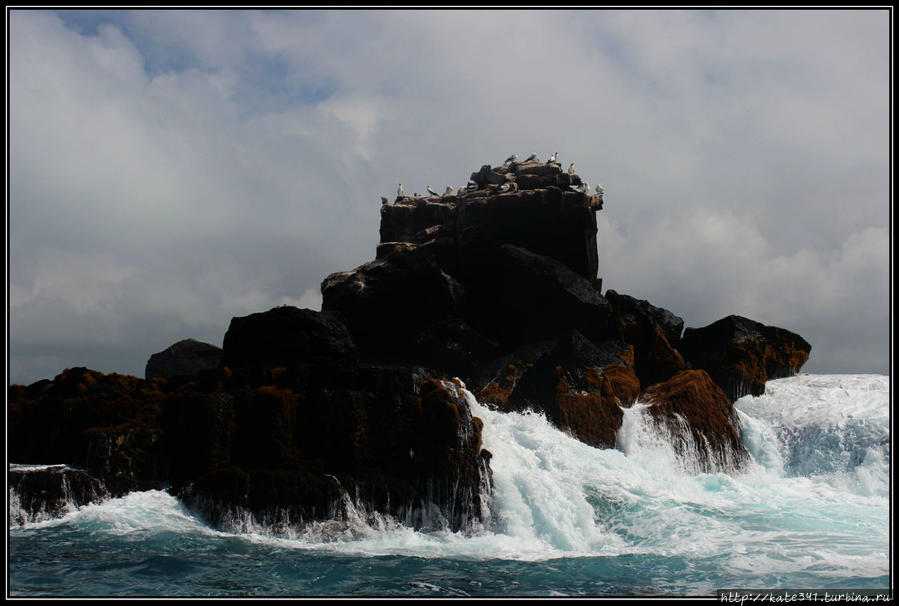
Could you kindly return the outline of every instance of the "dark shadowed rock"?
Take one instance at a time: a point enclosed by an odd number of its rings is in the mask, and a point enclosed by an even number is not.
[[[456,250],[467,247],[472,239],[487,239],[496,244],[512,244],[558,260],[586,278],[596,277],[598,267],[595,210],[590,207],[589,197],[577,192],[561,190],[553,186],[540,189],[525,189],[500,195],[487,190],[470,193],[452,203],[442,199],[425,200],[419,205],[385,205],[381,207],[381,243],[404,242],[421,244],[437,238],[450,238]],[[451,268],[440,266],[452,272]]]
[[[612,307],[609,325],[609,335],[633,345],[635,353],[635,370],[643,387],[666,380],[685,367],[684,360],[674,346],[679,340],[684,321],[667,310],[653,306],[649,302],[608,290],[605,295]]]
[[[440,267],[427,250],[398,248],[387,257],[364,264],[352,271],[332,274],[322,282],[323,310],[340,312],[345,318],[362,357],[368,359],[417,362],[413,345],[422,331],[445,320],[461,317],[466,292],[460,283]]]
[[[742,443],[739,419],[732,403],[704,370],[684,370],[665,382],[654,385],[641,394],[640,400],[651,405],[646,410],[658,427],[662,429],[676,453],[689,471],[708,473],[741,469],[750,459]]]
[[[113,496],[120,496],[132,490],[156,487],[162,478],[155,462],[160,453],[159,434],[159,417],[165,394],[160,391],[161,379],[147,382],[132,376],[101,373],[80,367],[65,370],[52,381],[41,381],[27,387],[17,386],[11,387],[8,411],[8,455],[10,461],[37,464],[63,464],[88,468]]]
[[[741,316],[731,315],[703,328],[687,328],[679,345],[684,358],[695,368],[705,369],[717,384],[723,388],[728,397],[734,400],[748,394],[758,396],[764,393],[766,380],[796,375],[808,358],[812,346],[799,335],[781,328],[767,326]]]
[[[425,371],[371,367],[358,373],[350,384],[302,390],[268,385],[242,390],[227,399],[195,394],[177,407],[181,449],[175,461],[193,458],[192,468],[173,475],[175,491],[189,504],[203,512],[214,524],[226,525],[244,515],[269,525],[286,519],[312,521],[339,517],[345,505],[392,514],[421,527],[443,523],[457,531],[481,516],[480,487],[490,473],[481,450],[481,422],[473,416],[457,385],[428,377]],[[200,427],[213,429],[189,438],[185,415],[192,415]],[[427,512],[440,512],[439,521]]]
[[[589,281],[556,260],[513,245],[503,245],[496,249],[488,249],[482,254],[474,248],[465,253],[471,258],[467,263],[470,273],[463,278],[469,290],[470,300],[478,303],[468,309],[468,317],[475,328],[500,342],[509,351],[529,341],[556,338],[573,327],[591,339],[602,340],[607,332],[607,322],[610,309],[608,302],[594,289]]]
[[[489,198],[474,199],[459,207],[456,228],[461,248],[473,238],[488,239],[498,244],[511,244],[554,259],[564,264],[575,272],[588,279],[596,277],[598,266],[595,211],[589,208],[584,195],[576,192],[564,193],[556,187],[543,189],[525,190]]]
[[[36,466],[11,464],[8,469],[9,513],[9,523],[17,525],[56,518],[78,507],[92,503],[99,503],[109,497],[108,493],[102,481],[85,470],[73,468],[63,465]]]
[[[216,346],[193,339],[184,339],[159,352],[152,355],[147,362],[145,372],[145,380],[150,380],[157,377],[167,379],[180,375],[193,375],[200,371],[218,367],[222,357],[223,350]]]
[[[683,319],[663,308],[657,307],[645,300],[641,300],[625,294],[620,294],[611,289],[605,292],[605,296],[614,307],[616,316],[630,323],[647,322],[662,332],[671,346],[675,347],[679,344],[684,325]],[[601,287],[601,280],[598,285]]]
[[[265,364],[287,366],[301,362],[313,362],[351,364],[355,362],[356,356],[355,346],[342,318],[337,314],[326,311],[321,312],[282,305],[271,310],[232,319],[223,344],[223,364],[229,366],[245,366],[255,364]]]
[[[571,331],[533,365],[525,371],[506,401],[501,404],[502,410],[533,410],[544,413],[550,422],[588,444],[603,448],[614,447],[623,416],[621,406],[630,406],[639,393],[639,383],[633,371],[633,349],[623,342],[604,342],[596,346],[576,331]]]

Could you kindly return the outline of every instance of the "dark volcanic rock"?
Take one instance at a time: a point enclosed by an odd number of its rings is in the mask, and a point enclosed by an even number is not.
[[[623,416],[621,406],[630,406],[639,393],[639,382],[633,371],[633,349],[623,342],[603,342],[598,348],[576,331],[571,331],[525,372],[505,402],[501,405],[504,410],[534,410],[545,413],[550,422],[588,444],[602,448],[614,447]]]
[[[750,459],[742,443],[739,419],[732,403],[704,370],[684,370],[665,382],[657,384],[644,391],[640,397],[641,401],[651,404],[647,412],[668,437],[670,443],[688,471],[707,473],[741,469]]]
[[[469,318],[474,327],[494,338],[510,350],[530,341],[556,338],[574,327],[590,339],[601,340],[606,336],[610,305],[592,286],[591,282],[556,260],[513,245],[503,245],[495,250],[479,251],[475,249],[465,252],[471,258],[467,265],[470,273],[463,278],[469,289],[471,300],[478,304],[469,309]]]
[[[167,379],[181,375],[192,375],[201,371],[218,367],[222,357],[222,349],[213,345],[193,339],[184,339],[162,351],[152,355],[147,362],[145,372],[145,380],[150,380],[157,377]]]
[[[346,507],[392,514],[419,526],[446,524],[457,531],[481,516],[480,488],[490,475],[481,448],[481,423],[472,414],[457,385],[427,377],[423,370],[372,368],[360,371],[353,384],[306,390],[263,386],[253,390],[242,390],[233,398],[191,395],[203,426],[214,430],[188,440],[186,434],[177,439],[183,447],[174,460],[190,460],[188,456],[208,453],[188,471],[172,475],[180,479],[173,488],[185,501],[203,512],[214,524],[227,525],[236,520],[251,518],[261,523],[278,524],[286,520],[302,521],[323,520],[349,513]],[[184,414],[197,415],[181,406],[178,425],[184,427]],[[428,513],[441,512],[438,520]]]
[[[758,396],[764,393],[767,380],[795,375],[808,359],[811,345],[800,336],[784,329],[765,325],[740,316],[731,315],[703,328],[686,328],[679,347],[684,357],[695,368],[705,369],[714,380],[733,401],[747,394]]]
[[[453,238],[455,248],[462,248],[473,238],[490,240],[496,244],[512,244],[558,260],[587,279],[596,277],[598,267],[595,210],[590,207],[589,196],[574,191],[564,192],[555,186],[542,189],[525,189],[500,195],[492,195],[487,189],[470,193],[450,203],[443,199],[431,199],[417,206],[402,204],[381,206],[381,242],[407,242],[421,244],[437,237]]]
[[[85,369],[69,370],[54,380],[10,388],[10,437],[10,459],[18,462],[79,464],[113,496],[170,483],[172,492],[207,515],[211,521],[230,527],[240,519],[273,520],[286,516],[296,522],[329,519],[330,513],[350,502],[361,510],[393,514],[415,525],[446,525],[458,531],[482,516],[481,487],[489,481],[489,454],[481,450],[481,420],[474,418],[457,384],[432,378],[424,369],[407,367],[344,366],[336,373],[329,365],[298,363],[289,368],[266,365],[234,369],[224,367],[169,383],[157,378],[151,385],[134,377],[108,376]],[[22,511],[59,510],[56,493],[21,492]],[[31,494],[46,494],[46,503],[28,501]],[[81,504],[76,495],[65,502]]]
[[[342,318],[337,314],[287,306],[280,306],[264,312],[233,318],[224,338],[223,364],[229,366],[245,366],[253,364],[266,364],[287,366],[301,362],[313,362],[351,364],[355,362],[356,356],[355,346]]]
[[[596,277],[598,266],[595,211],[591,210],[584,195],[576,192],[564,193],[556,187],[534,190],[524,190],[491,198],[472,200],[459,207],[456,228],[462,245],[474,235],[491,240],[498,244],[511,244],[557,260],[587,279]]]
[[[649,302],[608,290],[605,295],[612,307],[612,311],[609,323],[609,335],[613,337],[634,345],[636,374],[644,388],[648,386],[668,379],[686,366],[682,357],[675,347],[678,342],[684,321],[667,310],[653,306]]]
[[[652,305],[648,301],[637,299],[625,294],[620,294],[613,290],[607,290],[605,296],[615,308],[615,316],[631,323],[645,322],[660,330],[671,346],[676,348],[679,344],[684,324],[683,319],[665,309]]]
[[[109,496],[103,482],[84,470],[72,468],[64,465],[40,466],[19,465],[13,464],[8,468],[9,510],[9,525],[19,525],[56,518],[75,508],[91,503],[100,503]]]
[[[362,357],[368,359],[416,362],[414,344],[421,332],[442,321],[461,317],[466,292],[460,283],[441,268],[427,252],[414,249],[399,249],[385,259],[377,259],[348,272],[332,274],[322,282],[323,310],[340,312],[345,318]]]
[[[132,376],[115,374],[106,375],[84,368],[67,369],[52,381],[41,381],[28,386],[11,386],[8,409],[8,455],[10,461],[35,464],[64,464],[89,468],[115,497],[132,490],[155,487],[159,477],[154,475],[156,467],[152,461],[158,454],[158,433],[161,404],[165,396],[159,389],[162,379],[147,382]]]

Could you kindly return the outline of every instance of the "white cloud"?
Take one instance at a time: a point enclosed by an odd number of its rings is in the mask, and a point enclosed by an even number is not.
[[[850,351],[872,351],[865,367],[884,371],[889,173],[889,26],[886,11],[137,11],[86,36],[66,27],[54,13],[12,10],[9,21],[10,311],[12,369],[46,370],[55,334],[58,343],[103,343],[106,350],[69,349],[67,365],[97,365],[128,358],[139,375],[147,355],[187,336],[217,343],[232,317],[287,304],[320,308],[319,283],[331,271],[347,270],[374,257],[381,195],[391,195],[401,181],[408,192],[462,185],[483,163],[498,163],[511,153],[561,154],[583,177],[606,188],[606,209],[599,213],[601,274],[607,286],[668,308],[696,326],[734,312],[795,330],[811,341],[825,371],[838,371]],[[108,348],[127,343],[129,354]]]

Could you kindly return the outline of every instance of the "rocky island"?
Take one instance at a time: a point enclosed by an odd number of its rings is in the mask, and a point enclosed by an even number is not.
[[[766,380],[797,374],[812,348],[799,334],[731,315],[703,328],[687,328],[676,314],[614,290],[603,291],[598,272],[596,212],[604,208],[601,188],[592,194],[577,174],[563,171],[559,164],[510,160],[498,167],[484,166],[472,174],[468,189],[428,197],[400,196],[381,205],[380,239],[373,261],[323,279],[321,312],[284,306],[232,319],[221,348],[187,339],[149,358],[145,379],[72,367],[51,380],[8,387],[8,436],[10,509],[24,520],[55,516],[66,507],[151,488],[168,490],[215,526],[237,530],[257,523],[279,531],[345,515],[349,504],[357,511],[385,514],[416,528],[467,529],[490,515],[491,454],[481,446],[482,421],[471,414],[463,386],[485,405],[504,411],[536,410],[571,435],[595,448],[614,448],[624,409],[639,401],[679,451],[699,461],[699,471],[737,471],[748,461],[732,401],[746,394],[762,394]]]

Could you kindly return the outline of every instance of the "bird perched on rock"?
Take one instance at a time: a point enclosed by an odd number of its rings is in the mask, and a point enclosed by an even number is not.
[[[433,190],[430,186],[431,185],[427,185],[426,188],[429,193],[433,196],[439,197],[439,194]]]
[[[452,195],[453,191],[453,189],[451,186],[447,186],[443,196],[444,197],[451,195]]]
[[[381,199],[382,205],[384,204],[388,204],[389,201],[388,200],[386,197],[382,196]]]
[[[558,152],[556,152],[548,159],[547,164],[557,163],[558,157]]]
[[[512,163],[516,161],[518,157],[517,154],[513,154],[513,155],[506,159],[503,165],[507,165]]]
[[[599,185],[596,185],[595,190],[597,194],[602,195],[604,190],[603,189],[600,183]]]
[[[569,175],[573,175],[574,173],[573,164],[572,162],[569,166],[568,171],[567,171]]]
[[[539,161],[536,153],[532,153],[525,161],[526,162]]]
[[[503,184],[498,187],[497,191],[503,193],[509,191],[511,188],[511,184],[507,182]]]
[[[459,196],[464,195],[466,192],[465,188],[460,186],[458,189],[457,194]]]
[[[473,181],[469,181],[466,187],[467,191],[474,191],[478,189],[478,185],[477,183]]]
[[[569,185],[570,189],[580,193],[587,193],[589,185],[585,180],[581,184],[577,185]]]
[[[405,197],[405,194],[401,184],[400,182],[397,192],[397,198],[400,198]]]

